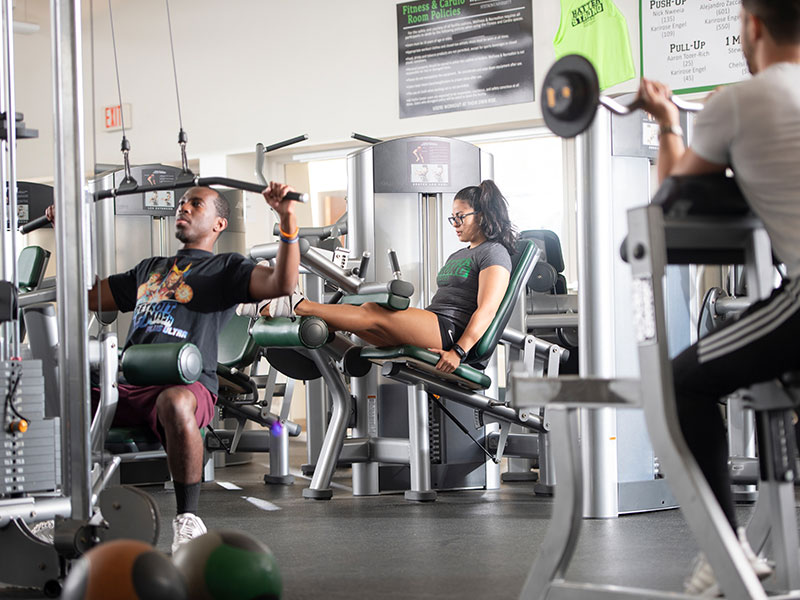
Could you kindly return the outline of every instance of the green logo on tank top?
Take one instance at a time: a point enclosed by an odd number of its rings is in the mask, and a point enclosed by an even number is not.
[[[601,0],[590,0],[590,1],[572,10],[571,20],[571,24],[573,27],[577,26],[594,17],[605,10]]]
[[[471,271],[471,258],[451,260],[444,265],[437,275],[437,283],[440,283],[444,278],[452,276],[467,278]]]

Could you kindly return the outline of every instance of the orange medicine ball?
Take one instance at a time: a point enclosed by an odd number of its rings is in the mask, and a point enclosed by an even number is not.
[[[73,564],[65,583],[61,598],[65,600],[108,600],[112,598],[118,600],[183,600],[187,598],[186,586],[183,577],[167,556],[146,543],[134,540],[116,540],[101,544],[93,548]]]

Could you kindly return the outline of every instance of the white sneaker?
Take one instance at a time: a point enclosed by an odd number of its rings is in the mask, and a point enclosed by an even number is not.
[[[757,555],[756,554],[750,545],[746,535],[746,529],[740,526],[737,530],[737,536],[744,552],[759,579],[762,580],[767,578],[773,573],[773,569],[766,559]]]
[[[691,574],[684,582],[684,593],[705,597],[715,597],[719,595],[719,587],[715,578],[713,571],[704,554],[700,552],[693,561]]]
[[[270,317],[290,317],[295,316],[294,310],[296,307],[305,297],[298,286],[290,296],[285,296],[273,299],[269,304],[269,311]]]
[[[700,553],[694,560],[691,574],[684,583],[684,591],[689,594],[705,597],[716,597],[721,596],[721,591],[714,575],[713,571],[704,554]],[[741,527],[736,530],[740,544],[759,580],[767,579],[774,571],[765,559],[756,555],[748,542],[745,529]]]
[[[30,530],[32,534],[44,542],[51,544],[54,542],[54,519],[49,519],[35,524]]]
[[[180,546],[195,538],[207,533],[206,527],[200,517],[192,513],[182,513],[173,519],[173,530],[174,534],[172,547],[173,556]]]

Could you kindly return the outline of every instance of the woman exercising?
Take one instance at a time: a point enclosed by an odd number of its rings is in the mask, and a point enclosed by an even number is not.
[[[371,344],[382,346],[409,344],[430,349],[441,356],[436,368],[447,373],[452,372],[464,359],[485,332],[497,312],[509,282],[512,263],[510,255],[514,250],[517,234],[508,217],[507,202],[493,181],[485,180],[480,185],[463,188],[455,195],[450,220],[460,241],[469,244],[451,255],[437,275],[438,290],[429,306],[424,309],[410,308],[398,311],[386,309],[374,303],[357,306],[337,304],[322,304],[310,301],[299,292],[271,301],[268,308],[270,316],[311,315],[325,320],[331,329],[351,332]]]

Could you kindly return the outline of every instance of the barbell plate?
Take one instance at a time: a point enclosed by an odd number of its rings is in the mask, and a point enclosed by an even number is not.
[[[590,61],[581,55],[565,55],[552,65],[545,77],[541,95],[543,117],[548,128],[557,135],[564,138],[572,138],[586,130],[592,122],[598,106],[600,89],[597,74]]]

